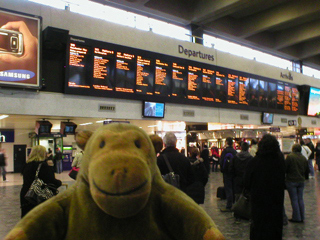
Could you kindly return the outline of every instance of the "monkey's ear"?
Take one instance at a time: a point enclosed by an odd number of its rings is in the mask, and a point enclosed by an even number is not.
[[[93,132],[85,130],[79,132],[75,135],[75,139],[78,146],[83,150],[84,150],[86,144],[91,136]]]

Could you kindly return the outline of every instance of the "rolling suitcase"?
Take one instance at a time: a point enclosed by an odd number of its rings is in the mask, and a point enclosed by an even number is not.
[[[217,192],[217,196],[216,194],[217,198],[223,199],[226,199],[226,196],[224,187],[218,187]]]

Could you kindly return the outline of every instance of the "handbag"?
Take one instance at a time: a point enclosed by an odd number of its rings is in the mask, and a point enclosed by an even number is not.
[[[162,175],[163,178],[165,182],[169,183],[169,184],[174,186],[180,189],[180,176],[177,174],[175,174],[170,164],[166,155],[164,153],[163,155],[164,159],[169,170],[169,173]]]
[[[50,186],[41,180],[38,176],[42,163],[38,166],[35,177],[35,179],[32,183],[29,189],[25,195],[24,198],[30,203],[34,205],[37,205],[52,197],[58,193],[57,189],[55,187],[51,186]]]
[[[251,219],[251,205],[249,197],[247,196],[242,192],[240,195],[239,199],[234,203],[231,210],[235,213],[234,214],[240,217],[247,219]]]
[[[72,179],[76,179],[79,169],[78,167],[72,167],[72,168],[69,173],[69,175]]]

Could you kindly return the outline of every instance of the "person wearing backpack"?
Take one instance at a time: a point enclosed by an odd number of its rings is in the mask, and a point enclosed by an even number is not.
[[[221,171],[223,174],[223,179],[224,187],[226,195],[227,202],[226,204],[226,208],[221,208],[220,211],[223,212],[231,212],[233,201],[234,196],[233,195],[233,175],[231,171],[231,167],[230,167],[232,160],[237,153],[237,152],[233,147],[233,140],[231,137],[227,137],[226,140],[226,148],[222,151],[220,161],[220,167]]]

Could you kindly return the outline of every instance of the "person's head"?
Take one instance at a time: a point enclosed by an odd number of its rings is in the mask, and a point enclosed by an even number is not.
[[[170,132],[169,132],[167,133],[166,133],[163,139],[163,141],[166,147],[176,147],[177,139],[174,133]]]
[[[249,147],[249,144],[246,142],[242,142],[241,145],[241,151],[245,152],[248,151]]]
[[[38,162],[45,161],[46,157],[46,149],[45,147],[41,145],[38,145],[33,147],[27,161],[27,163],[35,161],[36,162]]]
[[[300,144],[297,143],[293,145],[292,148],[292,152],[301,152],[302,148]]]
[[[149,136],[154,147],[156,153],[160,153],[161,149],[162,151],[163,145],[163,141],[161,137],[155,134],[151,135],[149,135]]]
[[[199,149],[195,147],[191,149],[190,152],[190,156],[194,158],[198,156],[199,154]]]
[[[233,138],[231,137],[227,137],[226,139],[226,143],[228,146],[232,146],[233,144]]]
[[[205,148],[208,148],[208,145],[206,144],[205,143],[203,147]]]
[[[307,144],[311,142],[311,139],[310,138],[306,138],[305,140],[304,138],[304,143]]]
[[[279,143],[275,136],[274,136],[270,134],[265,134],[259,142],[258,146],[258,150],[257,155],[265,156],[266,155],[274,155],[279,153],[280,152],[280,148]]]
[[[259,142],[255,139],[252,139],[251,141],[251,145],[255,145]]]

